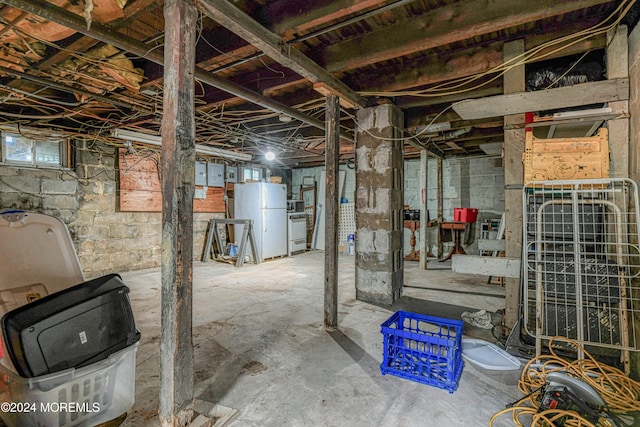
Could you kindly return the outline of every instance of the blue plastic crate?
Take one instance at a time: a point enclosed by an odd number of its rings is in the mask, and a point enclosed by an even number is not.
[[[463,367],[462,352],[463,321],[441,318],[402,311],[398,311],[380,326],[383,337],[383,361],[380,367],[382,375],[390,374],[447,390],[452,393],[456,390]]]

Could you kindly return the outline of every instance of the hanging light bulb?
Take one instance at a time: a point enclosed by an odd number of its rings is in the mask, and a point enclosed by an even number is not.
[[[271,161],[275,159],[275,153],[273,151],[269,150],[265,153],[265,158],[267,161]]]

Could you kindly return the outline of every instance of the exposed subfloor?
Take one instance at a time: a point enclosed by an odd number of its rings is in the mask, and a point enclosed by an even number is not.
[[[193,335],[195,366],[195,399],[218,405],[233,415],[226,426],[411,426],[415,425],[486,426],[492,415],[522,396],[515,386],[504,384],[483,374],[469,365],[465,365],[458,388],[454,393],[389,375],[381,375],[379,367],[382,360],[382,337],[379,325],[398,309],[460,320],[461,312],[483,310],[493,311],[504,308],[504,287],[486,284],[486,277],[451,273],[450,264],[429,261],[429,271],[419,271],[415,262],[405,262],[403,299],[391,308],[372,305],[355,300],[354,256],[339,256],[339,331],[327,333],[323,327],[324,269],[324,252],[315,251],[254,265],[248,262],[241,268],[214,261],[194,264],[193,293]],[[136,320],[143,337],[137,355],[135,404],[122,426],[158,426],[160,310],[161,277],[159,269],[126,273],[122,276],[129,287]],[[465,324],[465,334],[490,339],[486,331]],[[510,420],[500,418],[494,426],[512,425]]]

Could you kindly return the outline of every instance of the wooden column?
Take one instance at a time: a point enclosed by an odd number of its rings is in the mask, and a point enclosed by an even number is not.
[[[338,309],[338,244],[337,239],[338,217],[338,203],[340,139],[339,130],[340,107],[339,102],[339,96],[329,95],[326,99],[326,137],[325,160],[326,169],[325,230],[325,252],[324,321],[326,330],[334,330],[338,323],[337,315]]]
[[[427,232],[428,212],[427,207],[428,159],[427,150],[422,149],[420,155],[420,218],[419,241],[419,249],[420,253],[419,266],[419,270],[427,270],[427,255],[429,251],[427,239]]]
[[[636,25],[629,36],[628,40],[629,44],[629,66],[630,98],[629,107],[630,117],[630,176],[637,184],[640,183],[640,26]]]
[[[505,223],[506,257],[520,258],[522,250],[522,203],[523,169],[522,156],[524,149],[524,129],[504,130],[505,197]],[[519,292],[520,280],[512,278],[505,278],[505,325],[512,328],[518,319]],[[525,92],[525,68],[523,64],[506,71],[504,78],[504,93]],[[503,55],[505,62],[525,52],[524,40],[518,40],[504,44]],[[515,123],[524,123],[524,114],[504,116],[505,128]]]
[[[438,157],[437,162],[437,206],[438,224],[443,223],[443,159]],[[439,232],[437,233],[438,239],[438,243],[437,258],[442,259],[444,254],[443,243]]]
[[[165,26],[165,42],[164,95],[162,126],[162,269],[160,367],[160,393],[159,412],[160,424],[164,427],[186,426],[191,422],[193,414],[194,371],[193,363],[192,325],[193,202],[195,179],[195,107],[194,98],[195,40],[197,12],[194,3],[188,0],[165,0],[164,6]]]
[[[629,178],[629,143],[630,127],[628,118],[613,120],[609,120],[607,124],[609,135],[609,145],[611,158],[610,171],[611,177],[618,178]],[[624,24],[611,30],[607,34],[607,79],[622,78],[629,77],[628,39],[627,34],[627,28]],[[629,100],[610,102],[607,104],[616,113],[629,113]]]

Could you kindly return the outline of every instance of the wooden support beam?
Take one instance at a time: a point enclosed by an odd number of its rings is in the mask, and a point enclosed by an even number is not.
[[[520,279],[521,259],[517,258],[491,257],[470,255],[454,255],[452,258],[452,264],[451,271],[456,273],[475,274],[498,277],[502,277],[516,279]]]
[[[429,248],[427,240],[427,220],[428,216],[427,201],[428,177],[428,157],[427,150],[423,149],[420,152],[420,178],[419,182],[420,190],[420,218],[419,241],[419,250],[420,254],[419,263],[419,270],[427,270],[427,256],[429,252]]]
[[[35,68],[46,70],[52,66],[60,63],[66,59],[72,56],[73,52],[86,52],[99,43],[99,41],[87,36],[83,36],[73,42],[62,50],[35,65]],[[139,13],[147,11],[159,5],[153,0],[136,0],[129,1],[123,11],[124,17],[111,23],[111,27],[115,29],[122,28],[130,24],[131,21],[137,17]]]
[[[345,98],[341,97],[341,94],[338,89],[324,82],[315,82],[313,85],[313,89],[324,96],[328,96],[333,95],[338,96],[341,104],[345,108],[351,108],[351,109],[364,106],[364,102],[361,104],[355,104],[352,100]]]
[[[443,159],[439,157],[437,160],[437,216],[438,224],[443,223]],[[438,245],[437,256],[440,260],[443,256],[443,244],[442,239],[439,232],[438,235]]]
[[[522,203],[523,168],[522,157],[524,151],[525,129],[504,130],[505,197],[505,223],[506,257],[515,258],[521,258],[523,208]],[[519,280],[512,278],[505,278],[505,325],[512,328],[518,320],[518,309],[520,301]],[[504,88],[505,94],[525,91],[525,68],[523,64],[509,70],[504,76]],[[504,58],[506,62],[524,53],[524,40],[516,40],[505,44],[504,49]],[[514,123],[523,122],[525,117],[521,114],[506,116],[504,120],[505,128]]]
[[[630,101],[629,105],[630,121],[630,141],[633,141],[630,145],[630,154],[629,177],[637,183],[640,182],[640,144],[637,143],[640,141],[640,26],[636,25],[629,36],[628,40],[629,44],[629,69],[631,85],[630,90]]]
[[[326,187],[325,212],[325,248],[324,297],[324,322],[326,330],[335,330],[338,325],[338,249],[337,234],[338,224],[339,168],[340,115],[339,100],[337,96],[331,95],[326,98],[326,143],[325,147]]]
[[[425,55],[411,62],[402,70],[391,69],[386,73],[380,71],[370,78],[365,74],[356,75],[358,86],[355,82],[350,85],[357,89],[362,88],[366,96],[369,92],[394,91],[400,91],[463,78],[492,71],[503,64],[502,53],[504,42],[499,41],[486,46],[476,46],[463,50],[457,50],[447,55],[441,52]],[[607,41],[603,34],[568,45],[559,51],[558,46],[553,46],[554,51],[544,50],[528,59],[529,63],[582,53],[591,50],[603,49]],[[529,53],[543,45],[562,37],[581,31],[598,22],[593,19],[589,22],[581,22],[559,31],[542,34],[537,34],[527,37],[525,44]],[[440,97],[435,92],[433,97],[422,98],[425,101],[440,101]],[[474,80],[472,86],[477,86],[481,81]],[[457,86],[453,92],[457,94]],[[440,93],[447,92],[441,89]],[[439,103],[449,102],[443,100]],[[402,103],[397,101],[398,106]]]
[[[324,27],[331,23],[344,20],[345,17],[387,4],[389,0],[316,0],[312,2],[300,3],[300,0],[292,0],[271,2],[265,5],[260,15],[268,18],[273,17],[278,17],[278,22],[271,24],[272,30],[288,39],[297,34],[305,33],[317,28]]]
[[[13,19],[10,23],[5,24],[4,29],[3,27],[0,31],[0,38],[10,31],[14,29],[16,24],[17,24],[23,20],[24,18],[28,16],[28,12],[21,12],[18,16]]]
[[[421,18],[408,21],[400,21],[393,25],[329,46],[322,54],[330,72],[356,69],[387,60],[470,39],[501,30],[531,23],[539,20],[561,15],[607,2],[609,0],[577,0],[560,2],[553,0],[541,0],[534,2],[527,0],[517,0],[490,2],[483,0],[470,0],[432,9]],[[359,55],[354,56],[354,52],[363,52]]]
[[[162,129],[162,256],[162,268],[160,366],[160,391],[159,418],[161,427],[180,427],[188,425],[193,417],[194,379],[192,325],[193,229],[193,204],[195,184],[195,83],[194,76],[197,9],[190,0],[166,0],[164,4],[165,28],[165,78]]]
[[[381,71],[375,75],[359,74],[352,76],[351,81],[344,81],[356,90],[362,89],[367,91],[362,94],[390,91],[399,91],[466,77],[489,71],[502,64],[502,50],[504,42],[500,41],[487,46],[474,47],[447,55],[441,53],[426,55],[413,62],[399,73],[396,68],[390,67],[387,73]],[[502,81],[497,81],[469,92],[429,97],[397,97],[394,102],[403,109],[416,106],[446,104],[466,99],[471,96],[475,98],[502,94]],[[603,35],[597,35],[591,38],[567,45],[560,51],[555,45],[553,51],[544,50],[529,59],[532,62],[583,53],[589,50],[603,49],[607,38]],[[535,34],[527,38],[525,44],[528,52],[550,41],[576,33],[599,22],[595,17],[557,31],[543,34]],[[278,84],[272,88],[278,90],[294,89],[300,82],[293,80]],[[229,55],[240,56],[233,52],[227,55],[221,55],[213,59],[228,60]],[[474,81],[470,87],[476,87],[483,81]]]
[[[453,109],[465,120],[469,120],[526,113],[531,111],[550,110],[573,107],[606,102],[629,100],[629,82],[628,77],[610,80],[598,81],[579,84],[572,86],[530,92],[520,91],[497,96],[463,101],[454,105]]]
[[[265,28],[244,12],[226,0],[197,0],[198,7],[211,18],[261,50],[268,56],[316,84],[347,102],[350,107],[357,106],[362,108],[365,104],[364,100],[355,92],[293,46],[289,45],[280,37]]]
[[[630,131],[629,118],[625,118],[607,121],[607,125],[609,132],[609,147],[611,155],[610,176],[616,178],[629,178],[629,141]],[[624,24],[608,31],[607,36],[608,41],[606,58],[607,62],[607,77],[610,79],[618,79],[623,78],[628,80],[629,72],[629,62],[627,28]],[[629,113],[629,88],[627,88],[627,97],[615,102],[609,101],[609,106],[613,111]]]

